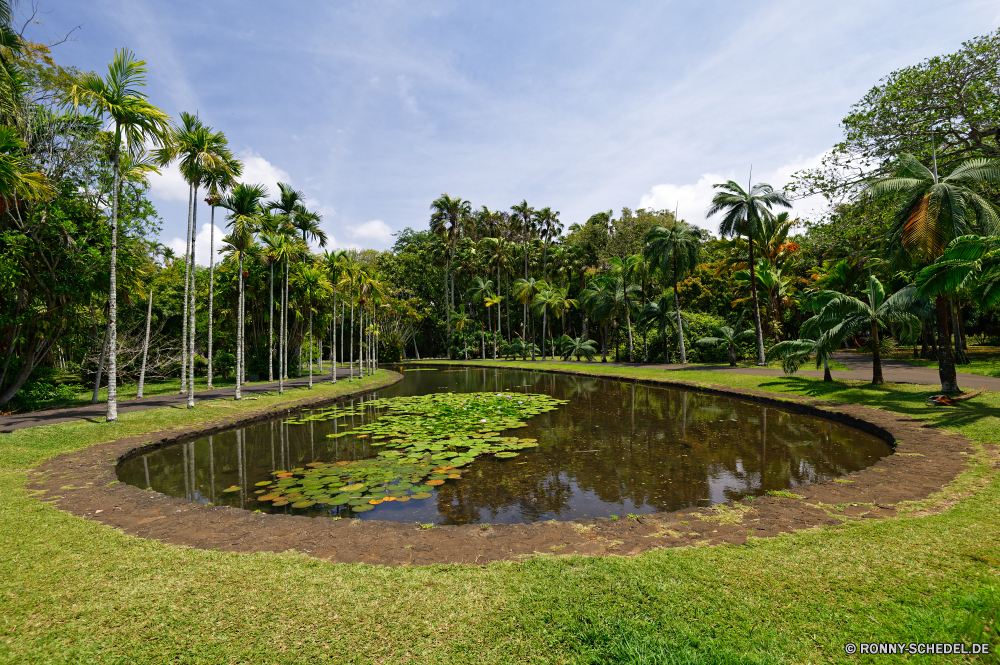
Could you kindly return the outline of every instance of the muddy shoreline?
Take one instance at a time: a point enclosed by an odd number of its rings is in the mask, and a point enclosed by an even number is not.
[[[472,525],[423,527],[408,523],[263,514],[225,507],[205,505],[120,483],[115,472],[118,462],[144,451],[314,406],[340,401],[395,383],[403,378],[398,374],[390,380],[340,397],[306,399],[238,417],[217,419],[201,425],[101,443],[51,459],[34,470],[26,487],[61,509],[135,535],[177,545],[237,552],[282,552],[292,550],[330,561],[393,565],[488,562],[557,555],[632,555],[658,548],[746,542],[749,537],[764,537],[856,519],[892,518],[900,502],[920,500],[942,489],[966,468],[973,446],[969,440],[906,416],[856,405],[680,381],[641,380],[636,383],[673,387],[731,397],[826,418],[866,431],[894,444],[895,452],[868,468],[834,480],[795,487],[789,496],[769,496],[703,508],[692,508],[614,520],[608,518],[515,525]],[[601,378],[632,381],[602,374]]]

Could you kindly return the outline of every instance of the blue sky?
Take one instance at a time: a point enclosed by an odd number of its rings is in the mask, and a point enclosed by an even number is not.
[[[782,186],[796,169],[813,164],[840,138],[839,121],[866,91],[892,70],[959,48],[961,42],[1000,26],[1000,8],[995,1],[915,2],[790,2],[588,2],[577,0],[541,2],[202,2],[130,0],[42,0],[40,22],[29,35],[38,41],[83,26],[53,53],[58,62],[104,73],[115,48],[128,47],[149,64],[149,98],[171,114],[195,110],[206,123],[225,132],[233,149],[247,161],[247,179],[270,186],[283,179],[304,192],[336,246],[389,247],[395,230],[426,227],[430,202],[444,191],[480,205],[503,209],[522,200],[559,210],[565,226],[605,209],[680,206],[680,216],[715,230],[713,221],[703,219],[713,183],[730,178],[745,180],[752,163],[757,178]],[[153,179],[152,197],[163,219],[162,240],[182,248],[188,190],[174,170]],[[208,216],[204,206],[199,213],[199,263],[204,262]],[[797,213],[810,214],[816,204],[798,204]]]

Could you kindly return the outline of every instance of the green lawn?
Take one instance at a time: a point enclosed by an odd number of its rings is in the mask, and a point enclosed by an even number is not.
[[[946,491],[923,505],[932,515],[859,522],[733,546],[659,550],[633,558],[543,558],[481,567],[460,565],[388,568],[358,564],[328,564],[297,553],[246,555],[175,547],[122,534],[112,528],[68,515],[28,495],[24,486],[28,470],[47,457],[121,435],[152,431],[218,416],[211,408],[171,409],[124,414],[119,424],[74,423],[14,432],[0,441],[0,574],[1,578],[0,663],[543,663],[799,663],[868,661],[843,652],[847,641],[992,641],[994,651],[1000,651],[1000,519],[1000,483],[994,446],[1000,439],[1000,397],[992,392],[954,409],[925,408],[920,387],[833,383],[802,377],[763,377],[584,366],[585,372],[646,378],[677,378],[853,402],[919,415],[984,444],[969,470]],[[243,410],[273,406],[277,396],[233,406]],[[348,383],[313,390],[347,390]],[[961,658],[940,656],[938,662],[963,662]],[[499,363],[544,368],[543,363]]]
[[[957,372],[985,376],[1000,377],[1000,347],[992,346],[980,346],[974,345],[969,347],[968,352],[970,364],[956,366]],[[938,368],[938,361],[918,358],[913,358],[911,347],[898,347],[886,356],[887,359],[902,361],[908,364],[925,367]]]

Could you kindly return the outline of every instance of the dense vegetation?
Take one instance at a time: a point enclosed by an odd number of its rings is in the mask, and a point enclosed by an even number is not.
[[[608,210],[564,226],[557,211],[523,202],[497,211],[445,194],[430,204],[427,227],[403,229],[390,250],[327,251],[319,216],[303,207],[304,194],[283,183],[277,192],[240,180],[241,164],[229,151],[224,135],[185,112],[176,124],[142,95],[144,64],[126,51],[119,52],[105,77],[55,66],[44,47],[16,35],[4,3],[4,83],[0,92],[3,213],[0,222],[0,293],[7,306],[0,311],[0,404],[20,410],[55,404],[80,387],[181,377],[181,391],[193,393],[192,377],[283,379],[335,360],[351,364],[425,357],[554,357],[639,362],[757,362],[779,359],[790,372],[811,358],[822,363],[836,347],[859,346],[879,357],[899,346],[912,347],[912,356],[939,362],[944,390],[957,390],[954,365],[963,363],[970,341],[996,341],[1000,172],[996,159],[1000,135],[1000,33],[974,39],[957,52],[888,75],[844,119],[845,137],[821,169],[802,173],[785,193],[759,182],[746,189],[733,182],[719,184],[713,207],[721,238],[695,227],[666,210]],[[155,242],[161,222],[147,197],[149,172],[176,161],[192,190],[186,252],[182,257]],[[196,264],[194,237],[201,202],[228,227],[206,267]],[[782,211],[797,195],[819,192],[832,203],[823,219],[799,220]]]

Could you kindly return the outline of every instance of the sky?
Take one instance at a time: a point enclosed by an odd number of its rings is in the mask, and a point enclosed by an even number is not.
[[[892,71],[959,48],[963,41],[998,29],[1000,6],[993,0],[958,0],[948,3],[903,0],[808,2],[787,0],[678,2],[555,0],[540,2],[381,1],[286,3],[256,0],[199,2],[181,0],[40,0],[40,13],[26,35],[37,41],[52,41],[77,28],[52,54],[59,63],[105,74],[116,48],[127,47],[148,63],[148,98],[174,117],[187,110],[226,135],[232,148],[245,162],[244,182],[265,184],[272,193],[285,181],[304,193],[309,207],[320,213],[332,247],[388,248],[399,229],[427,229],[430,202],[445,192],[497,210],[525,201],[536,208],[551,206],[566,227],[600,211],[627,208],[679,209],[679,217],[716,232],[717,221],[705,217],[715,183],[749,178],[783,188],[795,171],[814,166],[841,137],[840,121],[867,90]],[[175,167],[151,178],[151,198],[162,218],[161,242],[183,252],[188,190]],[[197,262],[207,264],[209,220],[207,205],[198,211]],[[797,201],[792,214],[808,218],[821,212],[822,201]],[[216,220],[216,242],[226,226],[220,213]]]

